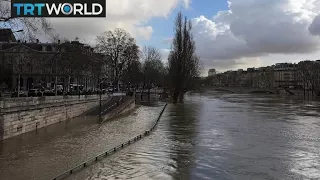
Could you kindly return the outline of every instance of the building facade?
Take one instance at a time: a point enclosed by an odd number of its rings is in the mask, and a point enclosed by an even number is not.
[[[35,43],[7,42],[0,42],[0,65],[4,66],[10,69],[11,74],[10,74],[12,81],[6,85],[6,89],[9,89],[13,91],[17,90],[19,85],[22,91],[27,91],[36,87],[41,87],[45,89],[54,89],[56,84],[62,86],[65,91],[70,91],[71,85],[75,84],[82,87],[87,90],[95,90],[98,85],[98,79],[105,75],[104,79],[108,77],[107,72],[111,69],[100,64],[96,64],[98,65],[93,67],[92,62],[103,62],[107,61],[105,56],[94,53],[93,48],[77,41],[53,44],[51,43],[41,43],[38,41]],[[103,73],[97,73],[103,71]]]
[[[212,77],[216,75],[217,73],[215,69],[210,69],[208,72],[208,77]]]
[[[274,66],[274,87],[285,88],[301,88],[300,85],[300,81],[298,72],[298,68],[297,64],[287,63],[279,63]]]

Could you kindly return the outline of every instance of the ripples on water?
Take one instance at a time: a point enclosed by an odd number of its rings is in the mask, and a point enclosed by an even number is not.
[[[95,117],[82,117],[76,118],[68,122],[57,124],[41,129],[37,132],[32,132],[6,140],[0,144],[0,180],[43,180],[53,178],[69,169],[78,165],[83,162],[116,146],[142,133],[153,125],[154,121],[161,110],[160,104],[148,104],[148,106],[140,106],[135,109],[132,114],[120,118],[100,125]]]
[[[320,179],[320,133],[319,102],[305,102],[301,100],[269,95],[247,95],[225,94],[212,92],[210,93],[189,95],[184,104],[176,105],[169,105],[163,116],[157,129],[152,135],[114,155],[69,178],[74,179],[98,180],[103,179],[179,179],[183,180],[194,179],[234,179],[238,180],[287,179]]]
[[[320,179],[320,133],[319,102],[307,102],[297,99],[268,95],[244,95],[210,92],[199,94],[192,94],[188,95],[184,104],[175,105],[169,104],[155,132],[140,141],[81,171],[66,179],[89,180],[135,179],[174,180],[203,179],[226,180],[253,180],[276,179],[282,180],[301,179]],[[81,161],[115,145],[123,140],[127,140],[144,131],[151,121],[159,112],[158,105],[145,104],[128,117],[99,126],[91,120],[80,120],[78,124],[56,125],[64,133],[60,133],[53,129],[48,128],[44,134],[52,133],[46,137],[39,136],[33,137],[25,136],[21,139],[13,139],[0,149],[0,179],[49,179],[39,177],[50,177]]]

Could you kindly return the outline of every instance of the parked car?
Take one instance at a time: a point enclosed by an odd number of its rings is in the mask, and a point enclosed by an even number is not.
[[[53,90],[44,90],[44,95],[47,96],[55,96],[55,91]]]
[[[113,88],[109,88],[108,91],[109,93],[113,93],[114,89]]]
[[[28,92],[28,96],[31,97],[38,97],[43,95],[43,94],[40,90],[36,89],[30,89]]]
[[[62,90],[58,90],[57,93],[57,95],[62,96],[60,95],[64,95],[64,91]]]
[[[19,92],[19,97],[27,97],[27,95],[22,91]],[[18,97],[18,93],[17,92],[13,92],[11,95],[12,98],[17,97]]]

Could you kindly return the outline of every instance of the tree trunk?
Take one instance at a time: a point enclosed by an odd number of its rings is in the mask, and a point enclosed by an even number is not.
[[[306,98],[306,89],[305,80],[303,84],[304,92],[304,101]]]
[[[80,91],[79,78],[78,76],[77,79],[77,84],[78,96],[80,100],[80,94],[81,96]]]
[[[173,103],[178,103],[179,95],[179,93],[177,89],[175,89],[173,95]]]
[[[68,79],[68,86],[67,84],[68,88],[68,92],[70,92],[71,87],[70,89],[71,80],[71,76],[69,74]]]
[[[20,82],[21,84],[20,80],[21,76],[22,75],[18,74],[18,82],[17,86],[18,84],[17,91],[17,97],[21,96],[20,95]]]
[[[86,88],[85,88],[88,93],[88,80],[86,76],[85,78],[85,84]]]
[[[145,85],[146,84],[144,84],[141,91],[141,96],[140,94],[141,102],[143,100],[143,96]]]
[[[55,96],[57,96],[57,90],[58,78],[56,74],[55,79]]]
[[[182,91],[179,95],[179,103],[183,103],[184,101],[184,93]]]

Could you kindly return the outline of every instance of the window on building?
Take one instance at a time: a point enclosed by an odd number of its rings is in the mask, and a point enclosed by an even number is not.
[[[27,67],[28,73],[32,73],[33,72],[33,68],[32,64],[28,64]]]
[[[47,51],[51,52],[53,50],[52,47],[53,46],[47,46]]]
[[[51,68],[51,73],[53,74],[57,73],[56,72],[55,68]]]

